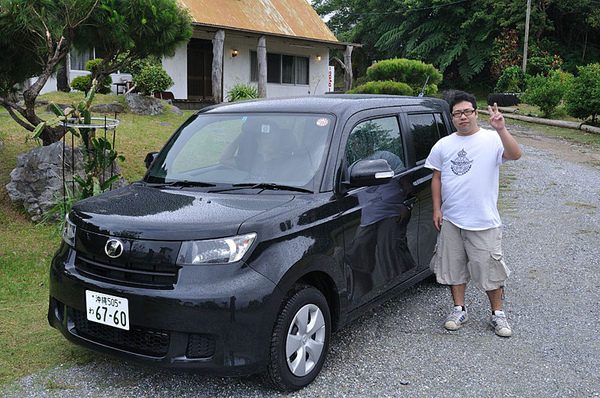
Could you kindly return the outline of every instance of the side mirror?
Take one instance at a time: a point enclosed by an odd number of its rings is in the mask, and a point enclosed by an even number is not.
[[[350,185],[356,187],[379,185],[385,184],[391,181],[394,176],[394,172],[386,160],[382,159],[364,159],[357,162],[350,166],[349,170],[350,180]]]
[[[150,167],[156,158],[158,154],[158,152],[151,152],[147,154],[144,160],[144,162],[146,169],[150,168]]]

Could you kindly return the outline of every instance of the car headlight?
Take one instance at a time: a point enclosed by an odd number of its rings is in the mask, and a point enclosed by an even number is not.
[[[257,236],[256,232],[248,234],[231,237],[206,240],[192,241],[183,241],[178,258],[178,264],[193,264],[230,263],[238,261],[242,258],[252,245]]]
[[[65,222],[64,224],[62,237],[63,239],[69,246],[74,247],[75,245],[76,226],[69,220],[68,213],[65,218]]]

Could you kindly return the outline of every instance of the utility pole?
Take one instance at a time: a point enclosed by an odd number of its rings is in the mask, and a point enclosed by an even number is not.
[[[523,63],[522,68],[524,73],[526,73],[527,59],[528,44],[529,36],[530,16],[531,8],[531,0],[527,0],[527,9],[526,13],[525,32],[524,47],[523,56]]]

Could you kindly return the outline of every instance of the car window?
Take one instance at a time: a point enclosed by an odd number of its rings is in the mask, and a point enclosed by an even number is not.
[[[387,160],[393,170],[397,172],[405,167],[405,160],[403,146],[397,117],[393,116],[364,121],[355,126],[351,132],[346,147],[346,156],[347,164],[351,165],[357,161],[363,159],[378,159],[382,158]]]
[[[198,115],[183,125],[158,156],[147,176],[147,182],[168,182],[181,181],[220,184],[264,183],[283,184],[312,189],[312,181],[325,156],[325,149],[334,124],[332,116],[316,114],[267,114],[213,115]]]
[[[443,120],[440,114],[409,114],[408,119],[413,138],[415,153],[417,164],[424,161],[429,154],[431,149],[440,137],[440,131],[444,130]]]

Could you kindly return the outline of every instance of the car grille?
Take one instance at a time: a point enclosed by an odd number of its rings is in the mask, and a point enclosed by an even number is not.
[[[207,358],[212,356],[215,352],[216,343],[214,337],[209,335],[191,334],[188,341],[188,346],[186,356],[189,358]]]
[[[99,280],[106,281],[111,283],[138,287],[160,289],[173,289],[177,281],[179,267],[175,265],[165,264],[131,263],[107,262],[101,261],[79,254],[78,255],[75,262],[76,269],[81,273],[89,277]]]
[[[149,356],[160,357],[166,355],[169,347],[170,337],[170,333],[166,331],[155,330],[135,327],[128,331],[88,321],[85,313],[72,308],[72,318],[77,335],[101,344],[135,353]]]

